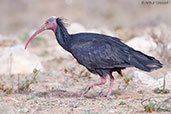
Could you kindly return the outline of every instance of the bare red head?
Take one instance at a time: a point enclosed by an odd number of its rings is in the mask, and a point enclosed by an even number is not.
[[[26,49],[30,41],[35,37],[37,36],[35,35],[37,35],[43,31],[46,30],[52,30],[55,34],[57,26],[56,19],[58,19],[54,16],[51,17],[46,21],[44,25],[42,25],[40,29],[35,32],[30,38],[27,43],[26,42],[25,49]]]

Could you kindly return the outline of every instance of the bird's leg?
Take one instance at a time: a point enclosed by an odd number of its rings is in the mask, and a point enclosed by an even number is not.
[[[106,83],[106,78],[101,76],[101,82],[96,82],[88,85],[85,90],[84,93],[85,94],[91,89],[89,88],[93,88],[91,87],[102,85]]]
[[[114,78],[112,74],[113,73],[109,74],[110,78],[110,86],[107,94],[107,98],[110,98],[111,92],[112,92],[112,88],[114,83]]]

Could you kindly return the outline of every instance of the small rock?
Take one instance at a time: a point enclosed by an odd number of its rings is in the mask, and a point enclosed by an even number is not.
[[[151,87],[153,88],[154,86],[154,88],[158,86],[159,86],[159,82],[156,82],[158,81],[154,79],[150,76],[144,73],[139,71],[135,71],[133,74],[133,81],[137,82],[138,81],[142,81],[140,82],[146,85],[144,86]]]
[[[135,81],[141,81],[142,84],[146,84],[144,86],[152,88],[152,89],[157,88],[163,87],[163,81],[164,77],[162,78],[157,79],[159,80],[155,80],[155,79],[151,77],[146,74],[139,71],[135,71],[133,74],[133,81],[137,82]],[[165,80],[165,87],[166,89],[170,89],[171,87],[171,71],[169,71],[166,73]]]
[[[136,37],[132,39],[125,43],[128,45],[137,50],[141,51],[146,54],[153,55],[155,54],[151,52],[153,51],[151,50],[154,50],[157,46],[157,44],[148,36],[142,36],[140,37]]]
[[[43,70],[43,68],[39,59],[37,56],[30,53],[26,50],[24,50],[24,46],[22,45],[15,45],[17,46],[10,47],[0,48],[1,53],[0,54],[0,74],[9,74],[10,71],[12,73],[10,74],[27,73],[32,73],[34,68],[40,69]]]

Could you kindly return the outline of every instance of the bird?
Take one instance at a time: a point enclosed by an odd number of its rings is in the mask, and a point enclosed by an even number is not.
[[[112,73],[112,72],[116,72],[121,75],[122,75],[122,70],[128,67],[135,67],[143,71],[150,72],[157,69],[162,68],[163,64],[153,57],[145,54],[137,50],[136,50],[122,42],[119,38],[97,33],[83,33],[69,34],[69,33],[66,28],[62,18],[58,18],[54,16],[48,18],[42,26],[32,35],[28,41],[25,46],[25,50],[26,49],[30,41],[43,31],[47,30],[51,30],[54,32],[57,41],[60,45],[62,47],[67,51],[70,52],[77,61],[80,64],[87,68],[88,71],[92,73],[100,76],[101,81],[88,84],[84,91],[85,95],[91,88],[95,86],[104,85],[106,82],[106,77],[109,76],[110,78],[110,83],[108,91],[106,97],[110,98],[112,90],[112,88],[114,84],[114,77]]]

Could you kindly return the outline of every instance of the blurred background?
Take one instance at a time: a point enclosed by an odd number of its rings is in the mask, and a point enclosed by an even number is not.
[[[51,16],[63,17],[63,18],[67,19],[71,22],[78,22],[89,28],[102,27],[106,27],[112,30],[116,28],[134,28],[152,26],[156,26],[162,23],[164,23],[169,26],[171,25],[171,17],[170,13],[171,9],[171,3],[161,4],[145,4],[141,3],[146,0],[132,0],[130,1],[124,0],[86,0],[33,0],[0,0],[0,12],[1,16],[0,27],[0,34],[5,34],[20,33],[24,31],[29,31],[30,29],[34,29],[40,26],[45,20]]]

